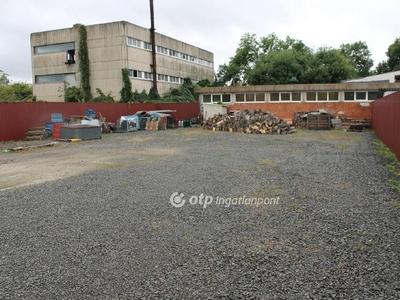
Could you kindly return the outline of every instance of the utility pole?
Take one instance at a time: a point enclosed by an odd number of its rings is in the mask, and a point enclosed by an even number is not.
[[[151,34],[152,52],[152,60],[153,66],[152,64],[153,74],[153,87],[158,93],[157,84],[157,75],[156,56],[156,48],[155,35],[154,16],[154,9],[153,0],[150,0],[150,8],[151,22],[151,26],[150,30]]]

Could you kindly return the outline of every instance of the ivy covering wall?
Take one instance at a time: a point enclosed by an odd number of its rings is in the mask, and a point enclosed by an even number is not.
[[[79,60],[79,69],[81,76],[81,88],[83,92],[84,100],[86,103],[92,100],[90,81],[90,74],[89,59],[87,41],[87,33],[85,25],[79,25],[79,50],[78,54]]]

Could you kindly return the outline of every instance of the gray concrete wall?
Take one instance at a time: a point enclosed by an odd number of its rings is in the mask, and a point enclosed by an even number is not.
[[[97,96],[96,88],[100,88],[105,94],[111,93],[115,100],[120,100],[119,92],[122,87],[122,76],[121,69],[125,68],[152,73],[152,60],[151,51],[138,48],[127,45],[127,36],[150,43],[150,30],[127,22],[123,21],[110,23],[86,26],[91,77],[90,81],[93,97]],[[71,73],[76,73],[76,86],[80,87],[79,58],[79,26],[75,24],[72,28],[62,29],[31,34],[32,75],[34,80],[36,75],[47,75]],[[157,73],[182,78],[189,77],[196,81],[206,78],[212,80],[214,75],[213,68],[161,54],[157,54]],[[213,62],[213,53],[160,34],[156,32],[156,45],[209,61]],[[34,54],[34,46],[58,44],[67,42],[75,42],[76,64],[66,65],[66,52],[44,54]],[[34,92],[38,100],[44,100],[54,96],[53,84],[42,83],[38,85],[34,83]],[[131,78],[133,89],[140,92],[144,90],[149,91],[152,86],[152,80]],[[158,82],[159,93],[163,94],[172,87],[179,87],[177,83],[163,82]],[[52,101],[62,101],[58,98]]]

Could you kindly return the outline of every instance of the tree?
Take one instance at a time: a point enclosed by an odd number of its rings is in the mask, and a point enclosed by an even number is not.
[[[84,93],[82,89],[75,86],[71,86],[73,87],[68,87],[65,92],[65,101],[68,102],[84,102]]]
[[[0,86],[4,86],[8,85],[10,81],[9,81],[8,77],[9,75],[4,72],[5,71],[0,70]]]
[[[231,59],[228,65],[226,64],[220,66],[217,75],[219,81],[227,82],[228,81],[235,77],[239,77],[246,82],[247,78],[248,71],[250,71],[254,64],[258,60],[259,48],[259,44],[255,34],[252,35],[247,33],[241,37],[240,42],[235,54]]]
[[[292,49],[292,50],[271,51],[267,54],[262,54],[252,70],[249,72],[248,79],[248,83],[252,85],[271,84],[289,84],[290,79],[294,76],[298,78],[300,82],[302,82],[303,72],[309,58],[308,55],[301,54]]]
[[[149,95],[148,95],[150,100],[155,101],[157,101],[161,100],[161,97],[158,92],[154,87],[151,87],[149,91]]]
[[[387,63],[390,70],[391,71],[395,71],[400,70],[400,38],[396,38],[395,42],[388,47],[388,52],[387,50],[386,54],[388,58]]]
[[[383,61],[377,64],[379,65],[376,66],[375,73],[377,74],[381,74],[386,73],[391,71],[391,70],[389,66],[387,61]]]
[[[199,81],[198,81],[196,85],[200,87],[206,87],[211,85],[211,83],[209,79],[208,78],[204,78],[206,79],[203,79]]]
[[[303,74],[305,83],[339,83],[344,80],[354,78],[355,75],[355,71],[352,65],[344,55],[338,50],[331,48],[325,47],[321,47],[314,55],[308,65],[306,72]]]
[[[289,64],[281,60],[278,55],[269,57],[271,53],[276,53],[282,51],[293,51],[282,54],[291,56],[295,53],[300,57],[305,57],[311,54],[311,50],[301,41],[287,36],[285,40],[280,40],[275,33],[271,34],[266,37],[261,37],[258,42],[256,35],[247,33],[241,37],[241,40],[235,54],[228,64],[221,65],[217,73],[217,81],[227,82],[233,80],[242,80],[246,83],[253,84],[265,84],[268,82],[283,82],[287,84],[286,77],[290,76],[289,79],[294,75],[286,75],[280,74],[279,78],[273,79],[273,73],[278,71],[280,63],[287,66]],[[275,71],[271,73],[271,70],[263,70],[262,66],[266,67],[266,61],[268,57],[273,58],[272,64]],[[290,67],[290,73],[297,73]]]
[[[386,53],[388,59],[379,63],[378,64],[375,69],[375,74],[380,74],[395,71],[400,70],[400,38],[396,38],[394,43],[390,45],[389,45],[388,49]]]
[[[374,63],[371,57],[372,55],[366,43],[361,41],[350,44],[342,44],[340,47],[340,52],[345,55],[353,66],[356,72],[356,77],[365,77],[371,75],[371,69]]]
[[[34,99],[32,85],[25,83],[18,82],[20,83],[15,83],[6,85],[4,86],[0,86],[0,101],[4,102],[23,101],[31,101]]]

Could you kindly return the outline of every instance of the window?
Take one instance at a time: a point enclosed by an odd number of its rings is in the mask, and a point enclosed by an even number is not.
[[[259,102],[264,102],[265,100],[265,93],[257,93],[256,96],[256,101]]]
[[[130,46],[141,47],[141,41],[130,37],[127,37],[127,44]]]
[[[151,43],[143,42],[143,48],[147,50],[152,50],[152,44]]]
[[[203,95],[203,103],[211,103],[211,95]]]
[[[213,103],[217,103],[221,102],[221,95],[212,95],[212,99]]]
[[[67,51],[66,60],[65,64],[69,65],[71,64],[75,64],[75,50],[69,50]]]
[[[290,93],[282,93],[280,94],[281,98],[281,101],[290,101]]]
[[[143,72],[143,78],[146,79],[152,79],[152,73],[148,72]]]
[[[327,92],[318,92],[317,95],[318,101],[327,101],[328,99]]]
[[[168,55],[168,50],[166,48],[159,46],[157,46],[157,52],[160,53]]]
[[[329,101],[338,101],[339,99],[339,93],[337,92],[330,92],[328,93],[329,99]]]
[[[244,102],[244,94],[236,94],[236,102]]]
[[[270,96],[270,101],[278,101],[280,100],[280,96],[279,93],[271,93]]]
[[[68,42],[70,43],[65,43],[49,45],[38,46],[34,47],[34,54],[42,54],[49,53],[64,52],[73,49],[75,49],[75,45],[74,42]]]
[[[138,78],[142,78],[142,71],[134,70],[129,70],[129,73],[130,77]]]
[[[223,94],[222,97],[222,101],[223,103],[227,103],[231,102],[231,98],[230,94]]]
[[[179,78],[174,76],[169,76],[169,81],[173,83],[179,83]]]
[[[163,74],[158,74],[158,80],[161,81],[168,81],[168,76]]]
[[[316,92],[307,92],[307,99],[305,100],[310,101],[316,101],[317,97],[316,99]]]
[[[61,82],[66,81],[66,74],[56,74],[52,75],[41,75],[35,76],[35,83],[48,83]]]
[[[374,91],[369,91],[368,94],[368,100],[372,101],[377,99],[378,97],[378,92]]]
[[[255,100],[254,94],[246,94],[246,98],[245,101],[248,102],[254,102]]]
[[[346,98],[343,100],[348,101],[354,101],[354,99],[355,93],[353,92],[345,92],[344,97]]]
[[[301,101],[301,93],[299,92],[293,92],[292,95],[292,101]]]
[[[278,93],[280,92],[273,92],[275,93],[270,93],[270,101],[273,102],[283,101],[287,102],[288,101],[301,101],[301,93],[299,92],[289,93],[291,92],[284,92]]]
[[[356,92],[356,100],[365,100],[367,99],[366,94],[366,92]]]

